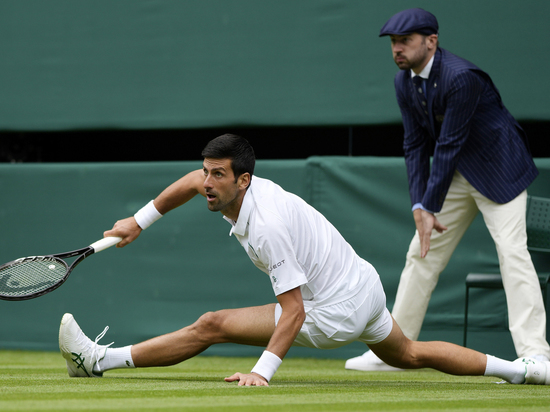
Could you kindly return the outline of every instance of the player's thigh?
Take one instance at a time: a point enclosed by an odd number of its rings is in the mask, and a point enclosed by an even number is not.
[[[203,315],[204,321],[208,323],[212,322],[219,331],[224,335],[225,341],[251,345],[266,346],[274,332],[275,328],[275,304],[268,304],[268,305],[234,309],[226,309]]]

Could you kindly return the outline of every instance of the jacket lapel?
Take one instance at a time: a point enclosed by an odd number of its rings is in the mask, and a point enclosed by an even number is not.
[[[436,95],[440,91],[438,83],[439,83],[441,63],[441,51],[438,47],[434,57],[434,60],[426,86],[428,101],[428,115],[432,133],[433,137],[437,140],[438,134],[438,128],[436,128],[436,120],[434,117],[434,109],[433,107]]]

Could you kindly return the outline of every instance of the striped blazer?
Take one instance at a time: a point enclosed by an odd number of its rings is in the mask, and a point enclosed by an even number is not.
[[[435,54],[434,61],[426,86],[427,100],[417,76],[411,78],[410,70],[402,70],[395,76],[395,86],[398,103],[402,114],[404,130],[404,150],[412,205],[420,203],[427,209],[434,212],[440,211],[454,174],[457,169],[477,191],[496,203],[505,203],[513,199],[529,185],[538,174],[530,153],[525,133],[504,105],[497,89],[488,75],[473,64],[439,47]],[[430,171],[431,138],[436,142]]]

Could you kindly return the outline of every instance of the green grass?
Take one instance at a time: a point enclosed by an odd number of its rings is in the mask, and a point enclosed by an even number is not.
[[[550,386],[496,384],[497,379],[488,377],[456,377],[429,370],[377,373],[346,371],[342,360],[308,359],[289,358],[285,360],[269,387],[239,387],[234,383],[227,383],[222,380],[236,371],[249,371],[257,359],[248,358],[197,357],[174,367],[109,371],[102,379],[69,378],[66,373],[65,362],[58,353],[40,352],[0,351],[0,411],[176,411],[226,411],[230,410],[249,411],[367,411],[398,410],[439,411],[443,410],[482,411],[550,411]]]

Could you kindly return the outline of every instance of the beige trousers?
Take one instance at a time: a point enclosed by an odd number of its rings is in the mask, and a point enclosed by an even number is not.
[[[420,244],[418,232],[414,236],[406,257],[406,262],[400,281],[392,314],[406,336],[413,340],[417,339],[425,316],[430,298],[440,275],[465,232],[480,210],[496,246],[506,297],[509,319],[509,328],[518,357],[538,355],[544,355],[550,358],[550,348],[546,340],[546,314],[538,278],[526,245],[526,210],[527,192],[525,191],[513,200],[505,204],[498,204],[488,199],[471,186],[462,175],[456,172],[440,213],[436,214],[437,219],[449,229],[440,234],[434,231],[431,238],[430,250],[426,258],[420,258]]]

